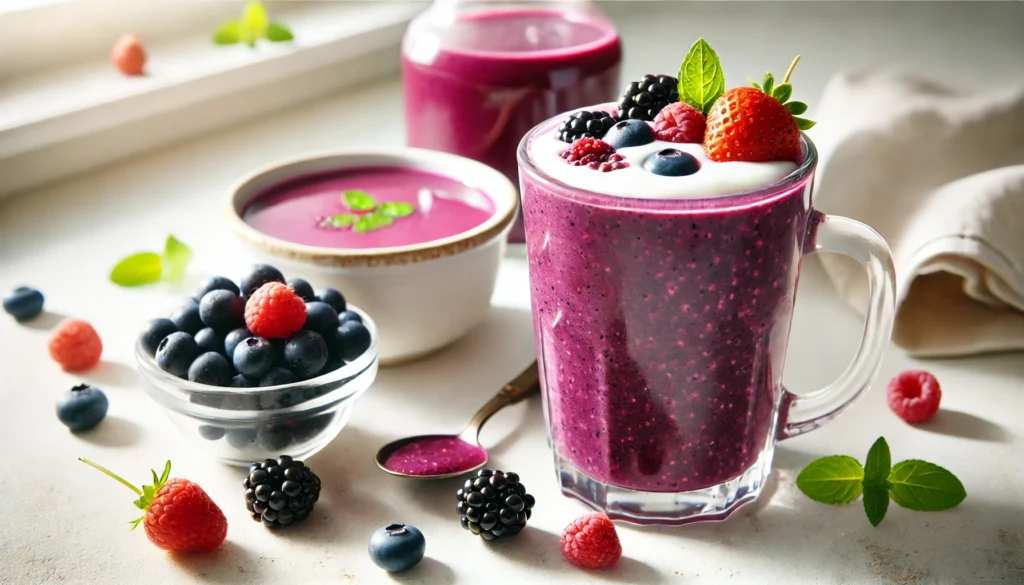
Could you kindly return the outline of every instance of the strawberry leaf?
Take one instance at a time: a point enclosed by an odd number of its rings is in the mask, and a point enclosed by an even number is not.
[[[796,116],[802,114],[806,112],[808,108],[807,104],[797,101],[784,104],[786,108],[792,115]]]
[[[758,89],[762,89],[760,84],[752,81],[751,84],[754,88]]]
[[[792,95],[792,86],[788,83],[782,83],[774,88],[770,95],[781,103],[785,103]]]
[[[768,71],[764,76],[762,83],[762,89],[766,94],[771,95],[773,90],[774,84],[774,79],[773,75]]]
[[[797,123],[800,130],[808,130],[816,125],[816,122],[809,120],[804,118],[794,117]]]

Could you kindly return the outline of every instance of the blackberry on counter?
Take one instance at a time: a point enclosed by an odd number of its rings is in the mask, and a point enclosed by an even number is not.
[[[557,131],[559,139],[570,144],[583,137],[587,136],[599,139],[603,137],[606,133],[618,119],[613,115],[603,111],[581,111],[570,116],[560,124]]]
[[[647,74],[640,82],[632,82],[623,94],[618,103],[619,112],[617,116],[621,119],[636,119],[648,121],[653,121],[662,108],[668,105],[679,101],[678,88],[678,80],[673,77],[662,75],[658,76]]]
[[[465,485],[456,493],[458,502],[457,509],[463,528],[489,541],[506,536],[514,536],[522,530],[531,516],[535,500],[532,496],[526,493],[526,489],[516,473],[505,473],[499,470],[481,469],[476,476],[466,480]]]
[[[277,460],[268,459],[260,463],[252,463],[249,468],[249,476],[244,480],[246,506],[255,521],[262,521],[265,526],[273,528],[299,522],[308,517],[319,497],[321,486],[320,480],[309,468],[299,461],[293,461],[291,457],[283,455]]]

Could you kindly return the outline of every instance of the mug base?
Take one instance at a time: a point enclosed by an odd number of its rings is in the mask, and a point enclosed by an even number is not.
[[[681,525],[690,523],[723,521],[743,506],[756,500],[763,490],[770,473],[773,450],[768,450],[755,463],[742,474],[726,482],[703,489],[684,492],[654,492],[634,490],[595,480],[584,473],[563,457],[555,454],[555,464],[562,493],[606,514],[609,518],[642,525]]]

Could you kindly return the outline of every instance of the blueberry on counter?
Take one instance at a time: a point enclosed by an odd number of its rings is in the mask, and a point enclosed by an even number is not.
[[[426,543],[422,532],[413,526],[404,524],[392,524],[375,530],[370,539],[368,549],[369,554],[374,563],[381,568],[392,573],[407,571],[419,563],[424,556]]]
[[[281,272],[275,267],[263,264],[256,264],[241,280],[240,292],[243,296],[248,297],[259,288],[263,285],[269,282],[276,282],[285,283],[285,280]]]
[[[83,431],[93,428],[101,422],[107,413],[109,403],[105,394],[98,388],[85,384],[78,384],[60,397],[56,405],[56,413],[61,422],[73,431]]]
[[[244,324],[243,318],[245,304],[241,297],[227,290],[214,290],[203,296],[199,304],[200,318],[205,325],[218,331],[225,332]]]
[[[339,326],[339,314],[332,306],[324,302],[308,302],[306,305],[307,314],[304,329],[318,333],[322,336],[326,336]]]
[[[9,295],[4,298],[2,303],[4,310],[18,321],[21,322],[30,320],[36,317],[42,312],[44,304],[44,296],[39,290],[25,286],[19,286],[12,291]]]
[[[645,121],[633,119],[627,119],[616,123],[608,131],[602,140],[617,149],[628,147],[640,146],[654,142],[656,137],[652,128]]]
[[[303,279],[297,278],[286,281],[286,285],[294,291],[297,296],[307,302],[313,301],[315,296],[313,289],[309,282]]]
[[[188,379],[192,382],[215,386],[227,386],[235,373],[223,355],[212,351],[201,354],[193,361],[188,369]]]
[[[198,354],[198,347],[193,337],[187,333],[179,331],[166,336],[159,344],[155,356],[157,365],[163,370],[177,377],[186,378],[191,364]]]
[[[277,357],[277,351],[267,339],[260,337],[249,337],[235,347],[232,358],[235,369],[241,374],[252,379],[259,379],[271,369]]]
[[[237,295],[241,292],[238,287],[232,280],[222,276],[214,276],[205,281],[201,286],[194,298],[197,302],[203,298],[206,294],[214,290],[225,290]]]
[[[139,340],[144,350],[151,356],[155,356],[157,348],[162,340],[169,335],[179,330],[171,319],[159,318],[147,322],[143,327],[139,335]]]
[[[676,149],[666,148],[651,155],[643,162],[644,169],[656,175],[669,176],[685,176],[694,174],[700,169],[700,165],[696,158],[690,154]]]
[[[326,303],[335,309],[336,312],[340,314],[346,311],[347,305],[345,297],[337,290],[330,288],[324,288],[317,296],[319,300]]]
[[[174,323],[179,331],[193,335],[205,326],[200,316],[199,304],[190,299],[187,303],[176,311],[170,316],[170,320]]]
[[[322,370],[328,359],[328,349],[323,337],[315,331],[302,330],[288,338],[283,350],[284,363],[299,379],[306,379],[315,376]],[[319,303],[333,313],[333,309],[324,303]],[[332,323],[337,318],[332,317]]]

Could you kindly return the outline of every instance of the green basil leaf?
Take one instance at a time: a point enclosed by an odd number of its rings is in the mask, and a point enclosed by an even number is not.
[[[376,208],[376,202],[371,196],[364,191],[358,190],[343,192],[343,199],[346,205],[351,209],[357,211],[368,211]]]
[[[965,499],[966,491],[959,479],[952,473],[937,465],[919,460],[908,460],[896,464],[889,475],[890,491],[893,500],[902,507],[918,511],[939,511],[955,507]]]
[[[766,72],[762,81],[762,89],[766,94],[771,95],[774,87],[774,77],[770,72]]]
[[[232,20],[224,23],[214,32],[213,39],[214,43],[221,45],[227,45],[239,43],[241,39],[240,32],[240,22]]]
[[[724,73],[716,53],[701,37],[691,47],[680,68],[678,88],[680,99],[699,110],[706,115],[715,101],[724,93],[725,87]]]
[[[802,492],[813,500],[827,504],[846,504],[854,501],[861,494],[864,471],[859,462],[852,457],[836,455],[819,459],[809,464],[797,477],[797,486]]]
[[[358,233],[364,233],[392,225],[395,219],[381,213],[371,213],[361,216],[355,226],[354,231]]]
[[[863,493],[863,501],[866,515],[869,521],[873,526],[877,527],[884,518],[887,512],[889,501],[889,492],[885,488],[866,484]]]
[[[869,485],[887,488],[886,483],[890,473],[891,467],[891,456],[889,447],[883,436],[879,437],[869,450],[864,466],[864,477],[865,493]]]
[[[132,255],[120,261],[112,270],[109,278],[115,284],[126,287],[131,287],[154,283],[159,281],[163,272],[163,268],[160,254],[145,252]]]
[[[785,103],[792,95],[792,85],[788,83],[783,83],[773,89],[770,95],[781,103]]]
[[[190,248],[172,235],[169,235],[165,243],[165,247],[163,255],[164,271],[162,278],[165,280],[175,281],[180,279],[183,275],[186,267],[192,257],[192,252]]]
[[[322,227],[343,228],[347,228],[353,226],[358,220],[360,216],[344,213],[342,214],[337,214],[333,216],[326,217],[321,223]]]
[[[409,216],[415,211],[415,207],[411,204],[404,202],[386,202],[381,204],[380,212],[388,216],[397,218]]]
[[[785,104],[786,109],[792,114],[790,115],[797,116],[806,112],[808,108],[807,104],[797,101],[789,102]]]
[[[816,122],[807,119],[796,117],[794,117],[797,123],[800,130],[808,130],[815,126]]]
[[[275,22],[271,22],[268,26],[266,36],[269,41],[274,42],[286,42],[294,39],[293,33],[285,25]]]

